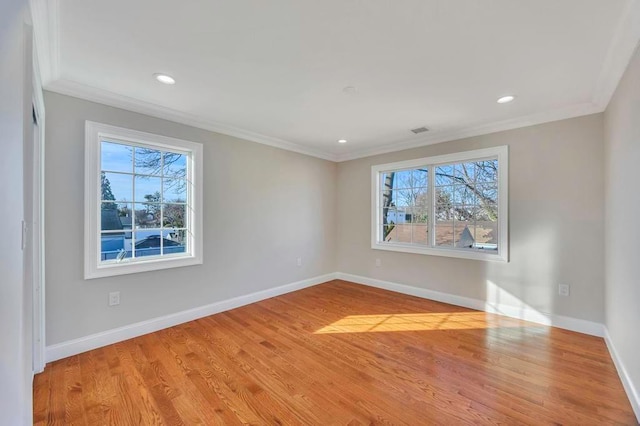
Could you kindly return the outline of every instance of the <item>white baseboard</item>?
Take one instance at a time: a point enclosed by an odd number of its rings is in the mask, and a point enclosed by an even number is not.
[[[600,337],[604,337],[604,326],[600,323],[558,315],[539,312],[531,308],[492,303],[480,300],[397,283],[386,281],[345,273],[337,272],[336,277],[340,279],[387,290],[441,302],[502,315],[556,327]]]
[[[277,287],[229,299],[203,306],[136,323],[52,345],[47,347],[45,352],[46,362],[50,362],[108,345],[194,320],[284,294],[309,287],[336,279],[336,273],[330,273]]]
[[[640,394],[634,385],[625,367],[623,362],[618,353],[612,341],[607,328],[605,326],[604,333],[604,339],[624,388],[632,407],[638,421],[640,424]]]
[[[52,345],[46,347],[46,363],[87,351],[173,326],[266,299],[326,282],[336,278],[361,284],[450,304],[498,314],[602,337],[604,336],[604,328],[602,324],[558,315],[546,314],[530,309],[500,304],[493,304],[480,300],[361,276],[338,272],[324,275],[253,293],[160,317],[136,323]]]

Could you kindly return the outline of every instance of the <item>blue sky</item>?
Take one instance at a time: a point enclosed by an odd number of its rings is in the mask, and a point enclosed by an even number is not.
[[[111,190],[117,201],[132,201],[134,197],[133,190],[135,181],[135,201],[144,202],[144,195],[161,192],[162,182],[165,188],[165,201],[186,200],[186,186],[183,181],[164,178],[164,183],[161,177],[139,176],[109,172],[118,172],[133,173],[134,169],[133,160],[133,147],[103,141],[101,145],[101,169],[111,171],[105,173],[106,177],[110,182]],[[172,164],[166,166],[164,172],[167,174],[172,175],[186,168],[186,156],[182,155]],[[135,171],[139,173],[152,173],[152,170],[137,167]]]

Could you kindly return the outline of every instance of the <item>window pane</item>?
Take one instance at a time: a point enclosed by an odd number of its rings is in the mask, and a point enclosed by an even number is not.
[[[406,170],[395,172],[395,175],[393,189],[404,189],[412,187],[412,181],[411,177],[412,175],[411,170]]]
[[[395,242],[396,240],[396,233],[395,224],[388,224],[386,225],[382,225],[381,228],[381,234],[383,241],[391,242],[391,241]]]
[[[458,182],[464,182],[471,183],[475,182],[475,178],[476,170],[475,163],[471,162],[469,163],[459,163],[455,165],[455,175],[457,179],[458,177]]]
[[[402,211],[403,218],[403,223],[412,223],[414,219],[414,211],[415,207],[408,207]]]
[[[415,207],[411,212],[411,219],[412,223],[426,224],[428,220],[428,208],[426,207]]]
[[[439,221],[452,221],[454,218],[454,211],[453,206],[449,204],[450,205],[437,205],[436,208],[436,220]]]
[[[133,183],[133,176],[129,174],[103,172],[101,175],[101,199],[107,201],[132,201]]]
[[[131,222],[132,210],[132,205],[129,203],[102,202],[101,205],[101,231],[131,229],[132,224]]]
[[[428,179],[428,171],[426,167],[425,168],[415,169],[413,171],[413,187],[418,187],[425,188],[427,187]]]
[[[412,224],[412,243],[417,244],[428,245],[428,226],[421,224]]]
[[[391,207],[393,204],[393,195],[395,191],[391,190],[386,190],[381,193],[380,200],[380,207]]]
[[[475,188],[473,183],[469,185],[455,185],[454,203],[470,206],[474,206],[477,202],[476,193]]]
[[[476,180],[478,183],[487,182],[497,182],[498,164],[498,159],[493,159],[495,160],[491,160],[476,162],[476,173],[477,175]]]
[[[156,175],[160,175],[162,170],[162,151],[147,148],[135,147],[135,174]]]
[[[492,221],[497,221],[498,215],[498,206],[494,204],[484,204],[486,205],[481,205],[477,207],[476,216],[477,220]]]
[[[163,227],[168,228],[183,228],[187,226],[186,221],[187,216],[186,212],[187,206],[183,204],[163,204]]]
[[[400,190],[393,190],[393,202],[395,206],[400,207],[404,207],[411,206],[415,205],[416,193],[413,189],[404,189]]]
[[[387,221],[389,217],[389,208],[378,208],[378,214],[379,212],[378,219],[378,223],[376,224],[380,225],[387,222]]]
[[[161,202],[161,196],[162,190],[161,183],[162,179],[157,177],[141,176],[135,176],[135,202],[142,202],[146,201],[151,202]]]
[[[398,207],[396,210],[396,218],[395,223],[398,224],[411,223],[411,217],[412,207]]]
[[[163,191],[164,189],[163,198],[163,202],[184,203],[187,201],[187,181],[183,179],[164,179],[163,184]]]
[[[478,248],[497,250],[498,239],[497,218],[498,218],[497,211],[497,206],[490,205],[477,208],[476,213],[476,232],[475,237]]]
[[[395,172],[385,172],[380,174],[381,180],[380,187],[382,190],[386,190],[393,189],[394,185],[395,177]]]
[[[159,230],[151,230],[147,231],[138,231],[134,232],[135,240],[135,257],[156,256],[161,254],[161,235]]]
[[[133,206],[135,210],[134,215],[134,229],[153,228],[160,228],[161,204],[147,203],[137,203]]]
[[[382,213],[381,220],[382,224],[393,224],[397,223],[397,210],[394,208],[384,208],[382,209]]]
[[[445,186],[436,188],[436,206],[449,206],[453,203],[455,190],[455,186]]]
[[[462,218],[460,220],[456,220],[454,224],[455,247],[460,248],[473,248],[475,245],[475,232],[474,219]]]
[[[182,230],[170,231],[165,230],[162,234],[163,236],[163,255],[182,253],[186,252],[187,232],[186,230]]]
[[[183,154],[179,154],[170,152],[164,152],[164,175],[168,177],[177,178],[186,178],[187,156]]]
[[[435,226],[435,230],[436,246],[453,246],[453,221],[437,221]]]
[[[491,203],[495,204],[498,200],[498,190],[497,183],[490,183],[488,184],[482,184],[476,185],[476,190],[478,198],[478,202],[483,204],[487,203]]]
[[[103,141],[101,143],[101,171],[115,171],[133,173],[132,147],[125,145]]]
[[[412,231],[410,223],[400,223],[396,225],[396,241],[404,243],[411,243],[412,239]]]
[[[453,246],[454,239],[453,237],[454,231],[453,227],[454,217],[454,209],[449,206],[436,206],[436,217],[435,230],[436,246]]]
[[[429,205],[429,196],[428,189],[426,188],[415,188],[414,190],[413,188],[414,204],[416,206],[423,206],[425,207]]]
[[[435,169],[435,185],[437,186],[450,185],[455,183],[454,174],[454,165],[444,165],[442,166],[437,166]]]
[[[110,261],[126,259],[131,257],[131,240],[127,240],[124,233],[101,233],[101,246],[100,261]]]
[[[476,230],[475,234],[476,244],[476,248],[488,250],[497,250],[498,246],[498,240],[497,221],[476,221]]]

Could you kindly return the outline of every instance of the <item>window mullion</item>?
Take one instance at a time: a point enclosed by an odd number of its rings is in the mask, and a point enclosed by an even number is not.
[[[383,222],[382,219],[384,213],[381,194],[383,190],[383,177],[384,173],[380,172],[377,176],[377,185],[375,197],[376,209],[376,227],[377,241],[384,242]]]
[[[131,195],[132,203],[132,217],[131,221],[132,225],[131,244],[131,259],[135,259],[136,249],[135,251],[137,233],[136,232],[136,206],[135,193],[136,175],[135,173],[136,149],[132,149],[132,191]]]
[[[164,167],[165,152],[161,152],[160,157],[160,218],[160,256],[164,255],[164,249],[163,245],[164,233],[163,229],[164,219]]]
[[[435,212],[435,200],[436,202],[435,193],[435,173],[433,165],[428,165],[428,205],[428,236],[429,236],[427,244],[430,247],[435,247],[435,223],[436,219]]]

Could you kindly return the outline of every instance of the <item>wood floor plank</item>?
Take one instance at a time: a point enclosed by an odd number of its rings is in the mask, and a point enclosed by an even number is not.
[[[476,424],[536,425],[540,424],[621,425],[637,424],[603,339],[337,280],[277,297],[51,363],[34,379],[34,423],[42,425],[68,424],[149,425],[255,425]]]

